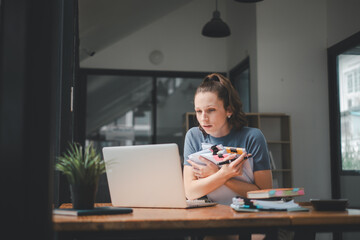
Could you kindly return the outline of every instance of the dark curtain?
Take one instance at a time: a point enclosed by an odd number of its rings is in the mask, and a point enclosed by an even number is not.
[[[51,239],[52,237],[53,167],[57,145],[56,135],[58,127],[56,107],[57,105],[61,72],[61,42],[57,39],[61,35],[62,7],[62,0],[49,0],[1,0],[0,41],[0,155],[1,172],[0,176],[1,192],[0,204],[2,217],[5,221],[1,232],[2,238],[25,239],[34,236],[38,239]]]

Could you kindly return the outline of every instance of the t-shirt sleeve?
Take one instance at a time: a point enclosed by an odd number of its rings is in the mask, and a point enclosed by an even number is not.
[[[270,162],[266,140],[262,132],[258,129],[255,129],[249,138],[247,152],[252,154],[253,161],[254,163],[254,167],[253,171],[266,170],[270,170]]]
[[[184,165],[191,165],[186,161],[190,158],[188,158],[189,155],[198,151],[197,146],[198,148],[198,143],[200,139],[196,139],[200,136],[197,136],[196,131],[198,129],[192,128],[186,133],[184,145]]]

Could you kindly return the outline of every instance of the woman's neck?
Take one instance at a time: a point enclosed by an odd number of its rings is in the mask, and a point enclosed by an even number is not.
[[[228,125],[222,129],[217,133],[213,135],[211,135],[212,137],[219,138],[227,136],[231,131],[231,127]]]

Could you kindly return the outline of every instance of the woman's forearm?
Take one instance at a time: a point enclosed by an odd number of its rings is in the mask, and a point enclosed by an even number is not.
[[[191,167],[185,167],[184,169],[185,189],[186,197],[189,199],[196,199],[206,195],[215,190],[226,183],[228,181],[229,177],[225,174],[220,171],[212,175],[205,178],[202,178],[198,179],[194,177],[192,171]]]
[[[242,197],[246,197],[246,193],[249,191],[257,190],[261,189],[255,184],[248,183],[234,178],[230,179],[225,183],[225,185],[240,196]]]
[[[225,184],[230,189],[238,194],[243,197],[246,197],[247,192],[250,191],[262,189],[267,189],[272,188],[272,175],[271,170],[260,170],[262,171],[258,171],[254,172],[254,179],[255,183],[253,184],[245,182],[232,178],[228,180]]]

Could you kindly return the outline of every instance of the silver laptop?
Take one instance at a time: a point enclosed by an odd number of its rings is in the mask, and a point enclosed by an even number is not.
[[[185,208],[209,206],[215,205],[216,203],[203,200],[187,201],[185,195],[179,151],[176,143],[166,144],[140,145],[130,146],[104,147],[103,152],[111,200],[113,206],[128,207],[174,208]]]

